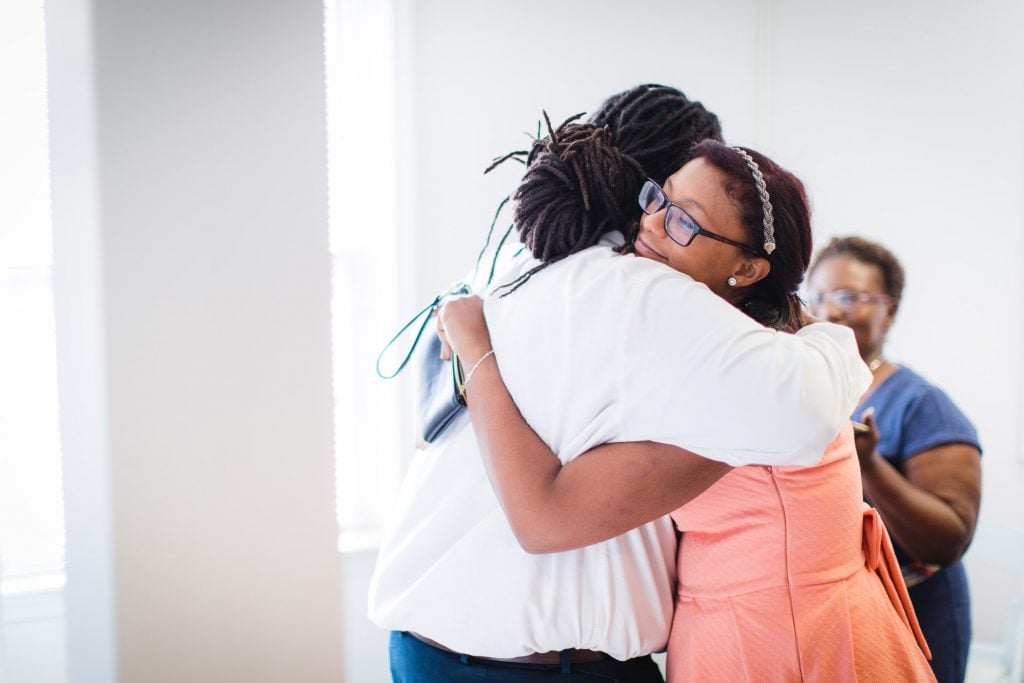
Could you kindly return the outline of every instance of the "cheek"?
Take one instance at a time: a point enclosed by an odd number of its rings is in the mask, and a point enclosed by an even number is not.
[[[695,254],[691,248],[693,245],[686,247],[682,247],[670,240],[666,240],[667,253],[669,265],[673,268],[690,276],[697,280],[701,279],[701,262],[699,258],[695,258]]]
[[[851,316],[846,323],[854,332],[859,346],[874,346],[878,344],[884,336],[885,332],[885,327],[884,323],[885,317],[884,312],[880,315],[875,312],[869,312],[856,316]]]
[[[858,350],[862,353],[867,349],[874,346],[873,339],[874,336],[872,332],[870,322],[862,320],[847,320],[839,322],[850,328],[854,335]]]
[[[887,316],[886,311],[883,310],[875,315],[872,321],[871,328],[873,336],[878,337],[883,337],[887,330],[887,326],[886,322]]]
[[[728,278],[728,273],[722,271],[720,264],[706,258],[696,251],[688,248],[682,248],[682,252],[673,260],[669,264],[672,268],[707,286],[714,292],[720,295],[728,289],[725,284]]]

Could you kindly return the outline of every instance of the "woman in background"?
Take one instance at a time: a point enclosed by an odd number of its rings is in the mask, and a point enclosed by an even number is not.
[[[811,310],[818,316],[852,328],[862,357],[873,374],[873,381],[853,417],[871,427],[869,432],[857,435],[856,441],[865,496],[879,511],[893,537],[903,574],[923,632],[934,656],[931,663],[939,681],[963,681],[971,635],[970,600],[965,572],[960,559],[974,535],[980,503],[980,446],[975,428],[944,392],[908,368],[886,360],[882,349],[897,312],[904,284],[904,272],[897,258],[883,246],[858,237],[834,238],[819,254],[810,271]]]

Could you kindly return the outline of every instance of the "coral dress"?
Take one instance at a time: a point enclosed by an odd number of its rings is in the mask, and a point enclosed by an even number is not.
[[[875,511],[863,502],[860,474],[851,429],[845,428],[829,447],[819,465],[809,468],[746,466],[732,471],[692,503],[671,515],[683,533],[678,553],[679,579],[675,614],[668,649],[668,681],[934,681],[927,659],[928,653],[886,531]]]

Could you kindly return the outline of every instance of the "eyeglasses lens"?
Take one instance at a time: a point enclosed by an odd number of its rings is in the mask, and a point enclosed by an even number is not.
[[[666,213],[665,224],[666,232],[671,236],[673,240],[683,246],[689,245],[699,230],[699,228],[692,218],[676,205],[670,205]]]
[[[658,212],[664,203],[665,199],[662,189],[653,182],[649,180],[644,183],[641,189],[639,196],[639,205],[643,212],[649,215]]]
[[[821,310],[829,306],[833,306],[847,312],[859,304],[864,304],[871,303],[874,299],[869,295],[864,293],[847,290],[838,290],[830,292],[816,294],[811,297],[810,304],[813,309]]]
[[[850,309],[856,304],[864,301],[865,303],[870,301],[870,297],[863,297],[860,293],[849,291],[840,290],[833,293],[832,300],[840,307],[844,309]]]

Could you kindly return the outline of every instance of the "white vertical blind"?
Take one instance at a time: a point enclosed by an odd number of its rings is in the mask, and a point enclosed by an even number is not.
[[[45,45],[43,4],[39,1],[0,3],[0,89],[4,103],[0,111],[0,590],[6,593],[62,583],[64,562],[64,534],[52,282],[52,234],[50,222]]]
[[[397,387],[378,379],[373,369],[377,353],[398,319],[397,214],[408,195],[397,187],[396,156],[396,78],[394,1],[390,0],[326,0],[325,19],[329,163],[330,247],[333,259],[333,358],[338,509],[342,550],[374,544],[383,518],[393,501],[400,474],[401,451]]]

